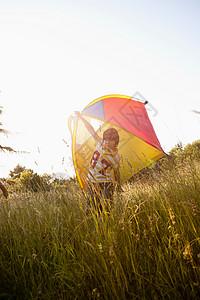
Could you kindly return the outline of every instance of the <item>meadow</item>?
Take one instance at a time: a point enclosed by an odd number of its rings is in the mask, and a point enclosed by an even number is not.
[[[142,176],[138,175],[131,181],[123,185],[121,192],[115,193],[114,200],[114,206],[110,214],[105,211],[98,215],[93,209],[88,216],[85,212],[85,197],[76,180],[72,178],[63,185],[54,185],[48,189],[39,191],[23,190],[11,186],[8,200],[1,197],[0,210],[0,299],[130,299],[199,299],[200,291],[200,172],[199,154],[186,155],[182,149],[176,147],[171,158],[165,159],[156,167],[149,170]]]

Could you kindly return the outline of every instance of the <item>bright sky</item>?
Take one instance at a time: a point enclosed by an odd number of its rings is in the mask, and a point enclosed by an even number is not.
[[[185,145],[199,139],[200,115],[191,111],[200,111],[200,2],[196,0],[158,0],[103,0],[99,1],[95,0],[0,0],[0,105],[3,106],[4,114],[1,119],[5,128],[13,133],[6,138],[1,133],[0,144],[10,146],[17,150],[28,151],[30,154],[6,154],[0,153],[0,177],[8,175],[18,163],[41,174],[46,173],[67,172],[72,175],[71,156],[71,149],[64,144],[63,139],[70,143],[70,136],[67,125],[68,117],[76,110],[80,111],[91,101],[102,96],[112,94],[119,94],[131,96],[138,92],[150,102],[149,115],[162,146],[166,152],[180,142]]]

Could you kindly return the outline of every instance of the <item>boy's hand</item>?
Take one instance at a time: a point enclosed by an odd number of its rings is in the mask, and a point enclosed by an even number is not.
[[[82,115],[79,111],[75,111],[76,116],[82,121],[89,132],[95,140],[99,140],[101,139],[96,132],[92,126]]]
[[[81,118],[81,115],[79,111],[75,111],[76,116],[79,118]]]

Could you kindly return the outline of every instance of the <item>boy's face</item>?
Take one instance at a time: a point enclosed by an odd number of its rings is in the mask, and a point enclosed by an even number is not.
[[[105,138],[103,141],[104,147],[112,150],[113,152],[116,148],[116,144],[114,140]]]

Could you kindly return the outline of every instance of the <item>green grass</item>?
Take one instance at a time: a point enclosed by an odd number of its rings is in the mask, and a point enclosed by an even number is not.
[[[52,189],[48,192],[30,193],[12,193],[6,201],[1,197],[0,212],[0,299],[170,299],[199,299],[200,289],[200,174],[199,165],[186,162],[182,168],[165,169],[161,172],[152,173],[148,179],[125,184],[122,193],[115,195],[114,207],[110,214],[104,212],[98,217],[93,210],[90,215],[85,215],[85,198],[76,183],[72,183],[66,190]]]

